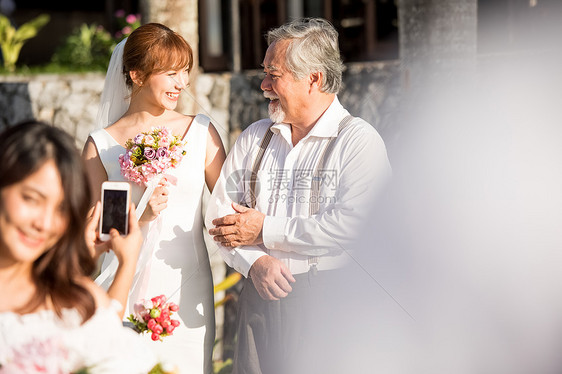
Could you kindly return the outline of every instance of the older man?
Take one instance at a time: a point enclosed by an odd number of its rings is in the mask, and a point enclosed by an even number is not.
[[[303,362],[317,359],[307,340],[317,309],[329,296],[325,280],[349,259],[350,244],[357,238],[359,226],[368,218],[370,202],[389,177],[390,168],[384,143],[374,128],[362,119],[350,116],[339,102],[336,95],[342,84],[342,64],[339,51],[337,31],[326,21],[321,19],[305,19],[291,22],[268,32],[268,48],[263,62],[264,76],[261,87],[269,101],[269,118],[255,122],[242,133],[228,155],[208,205],[206,219],[209,232],[218,243],[224,260],[247,278],[239,300],[238,323],[238,338],[235,356],[235,373],[286,373],[304,370]]]

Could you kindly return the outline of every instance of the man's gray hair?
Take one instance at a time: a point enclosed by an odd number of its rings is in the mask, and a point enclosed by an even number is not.
[[[296,79],[300,80],[313,72],[323,72],[323,78],[321,90],[327,93],[338,93],[342,84],[342,72],[344,67],[341,60],[338,42],[338,33],[328,21],[320,18],[306,18],[292,21],[268,32],[267,39],[268,45],[284,40],[291,41],[286,52],[286,65]]]

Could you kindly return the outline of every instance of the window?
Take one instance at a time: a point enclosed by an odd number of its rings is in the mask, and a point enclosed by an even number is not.
[[[478,52],[482,54],[545,50],[558,47],[559,42],[558,38],[562,31],[562,1],[558,0],[478,0]]]
[[[345,62],[393,59],[398,57],[398,47],[397,8],[394,0],[246,0],[225,1],[221,0],[199,0],[201,66],[207,71],[254,69],[259,68],[267,47],[265,36],[267,31],[284,23],[288,20],[301,17],[323,17],[332,22],[340,34],[340,48]],[[232,6],[238,11],[233,12]]]

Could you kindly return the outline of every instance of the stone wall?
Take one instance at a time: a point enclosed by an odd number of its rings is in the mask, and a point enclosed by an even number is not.
[[[92,129],[103,84],[104,74],[90,73],[86,74],[40,75],[29,77],[0,77],[0,129],[31,117],[53,124],[64,129],[76,138],[77,145],[81,147]],[[188,92],[189,100],[193,100],[197,112],[207,114],[212,120],[228,148],[243,129],[256,120],[267,116],[267,101],[263,96],[260,87],[262,75],[260,71],[254,70],[236,74],[225,73],[219,74],[199,74],[195,87],[196,96]],[[353,115],[362,117],[373,125],[384,137],[392,126],[391,115],[397,106],[400,92],[399,62],[395,61],[369,63],[349,64],[344,74],[344,87],[339,96],[342,103]]]
[[[50,123],[54,123],[58,127],[62,128],[75,137],[79,146],[84,143],[95,119],[100,94],[103,88],[103,74],[73,74],[71,75],[41,75],[30,77],[0,77],[0,128],[14,124],[24,119],[35,118]]]
[[[386,62],[375,62],[347,64],[343,76],[343,88],[338,96],[341,102],[349,111],[352,115],[361,117],[373,125],[382,135],[387,134],[391,137],[392,115],[397,107],[400,95],[400,65],[398,61],[388,61]],[[230,104],[229,109],[231,138],[235,139],[239,133],[256,120],[267,117],[267,101],[263,96],[260,86],[263,75],[261,71],[248,71],[240,74],[234,74],[230,81]]]
[[[34,118],[52,124],[63,129],[75,137],[79,148],[83,145],[93,127],[97,112],[100,95],[103,88],[104,74],[87,74],[41,75],[26,77],[0,77],[0,130],[7,126],[15,124],[23,120]],[[188,92],[188,100],[195,101],[196,112],[204,113],[212,118],[223,139],[228,139],[229,78],[229,74],[202,74],[197,81],[196,86],[197,95],[195,96]]]

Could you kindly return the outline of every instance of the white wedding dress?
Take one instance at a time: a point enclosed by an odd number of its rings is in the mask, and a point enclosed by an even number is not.
[[[61,319],[51,309],[22,315],[11,312],[0,313],[0,372],[8,374],[37,373],[73,373],[85,368],[92,374],[146,374],[157,362],[156,357],[151,351],[148,343],[131,330],[123,327],[116,313],[122,307],[116,300],[107,307],[100,307],[90,319],[83,324],[80,314],[74,309],[64,309]]]
[[[125,318],[132,312],[134,303],[142,299],[148,299],[163,294],[170,300],[179,305],[179,311],[171,317],[180,321],[180,325],[174,330],[173,335],[165,337],[162,341],[150,342],[161,361],[178,366],[181,374],[212,373],[212,349],[214,341],[214,306],[212,278],[208,256],[203,237],[203,227],[201,199],[205,182],[205,160],[209,118],[203,115],[197,115],[193,121],[184,139],[186,153],[178,167],[167,172],[178,179],[176,185],[170,185],[167,206],[157,219],[142,229],[145,239],[139,260],[139,264],[132,288],[130,292]],[[110,181],[123,181],[118,160],[119,155],[126,150],[114,140],[104,128],[90,134],[96,145],[99,154]],[[111,252],[103,261],[100,275],[95,281],[107,290],[113,279],[118,262]],[[131,183],[133,200],[137,205],[145,188]],[[150,340],[150,336],[146,334],[145,339]]]

